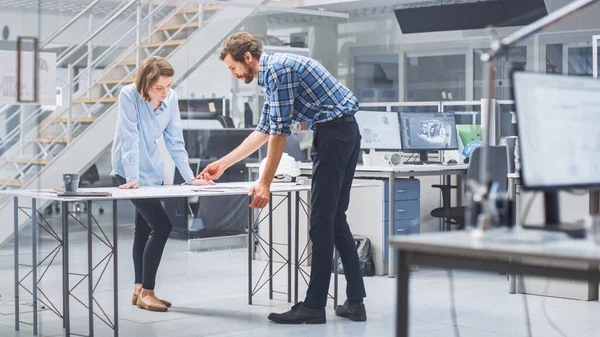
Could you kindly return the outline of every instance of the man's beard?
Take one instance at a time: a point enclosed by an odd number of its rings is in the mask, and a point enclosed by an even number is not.
[[[252,74],[252,67],[249,65],[245,65],[245,72],[242,78],[243,80],[246,84],[250,84],[253,80],[254,78]]]

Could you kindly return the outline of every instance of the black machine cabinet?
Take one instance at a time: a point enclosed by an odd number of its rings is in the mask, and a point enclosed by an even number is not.
[[[173,226],[172,237],[188,239],[189,238],[214,237],[242,234],[246,230],[249,209],[247,196],[214,196],[203,198],[199,198],[197,202],[188,202],[188,198],[170,198],[163,200],[163,204]],[[245,181],[248,175],[245,163],[238,163],[228,169],[218,181],[226,182]],[[185,182],[176,168],[174,184]],[[199,171],[206,167],[212,160],[200,163]]]
[[[249,208],[247,196],[216,196],[201,198],[196,202],[188,203],[188,198],[175,198],[165,199],[163,203],[173,226],[172,237],[188,239],[193,238],[227,236],[245,233],[247,225]],[[194,174],[201,172],[206,166],[230,152],[237,147],[254,129],[219,129],[217,130],[184,130],[184,136],[189,156],[197,160],[200,164],[191,164]],[[246,159],[230,167],[217,182],[238,182],[247,180],[248,174],[246,163],[259,161],[257,152]],[[174,184],[181,184],[184,180],[176,168]]]

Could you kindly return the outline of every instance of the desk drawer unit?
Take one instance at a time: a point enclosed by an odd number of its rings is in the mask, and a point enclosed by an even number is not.
[[[395,200],[390,202],[388,197],[389,183],[385,182],[383,190],[383,203],[382,207],[383,217],[383,231],[384,235],[382,236],[384,249],[383,254],[383,260],[387,260],[388,255],[389,225],[389,208],[391,204],[395,210],[394,234],[399,235],[407,235],[420,233],[420,181],[415,179],[395,180]]]
[[[416,179],[404,179],[402,180],[397,180],[395,184],[395,201],[410,200],[420,200],[420,181]],[[388,195],[389,195],[388,191],[389,183],[386,181],[383,188],[384,192],[383,199],[385,201],[389,201]]]

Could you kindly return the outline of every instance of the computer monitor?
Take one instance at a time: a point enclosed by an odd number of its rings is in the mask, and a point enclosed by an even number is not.
[[[387,151],[401,150],[402,146],[400,138],[400,133],[398,120],[398,116],[396,112],[364,111],[358,111],[355,115],[360,131],[362,137],[361,144],[361,149],[370,150],[389,150]]]
[[[598,137],[600,130],[600,81],[592,78],[576,77],[541,73],[514,72],[513,81],[521,164],[521,179],[524,189],[545,191],[546,224],[558,224],[559,220],[557,190],[564,189],[600,187],[600,176],[597,171],[600,166],[600,141]]]
[[[600,130],[600,81],[591,78],[573,77],[560,75],[519,72],[514,75],[515,99],[522,167],[521,178],[524,188],[539,190],[600,187],[600,176],[598,172],[600,165],[600,141],[598,137]]]
[[[451,150],[458,150],[458,142],[455,115],[454,112],[420,112],[416,113],[400,112],[400,126],[403,152],[412,152],[420,154],[420,163],[428,163],[428,151]]]

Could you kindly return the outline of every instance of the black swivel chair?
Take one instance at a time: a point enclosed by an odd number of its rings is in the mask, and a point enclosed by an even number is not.
[[[222,125],[225,128],[235,128],[235,125],[231,117],[222,115],[217,115],[216,118]]]
[[[508,172],[509,173],[516,173],[515,156],[515,149],[516,145],[517,137],[507,137],[505,141],[507,148]],[[512,204],[512,210],[511,223],[515,224],[517,219],[516,218],[516,200],[511,200]],[[509,185],[509,193],[516,193],[516,191],[513,192],[512,189],[516,188],[516,185]]]
[[[516,170],[515,165],[515,150],[517,138],[515,137],[509,137],[505,139],[505,140],[507,148],[508,166],[508,172],[511,173],[515,173]]]
[[[460,229],[465,229],[465,215],[466,207],[451,207],[451,190],[457,188],[457,186],[437,185],[431,187],[440,188],[442,193],[442,207],[432,210],[430,214],[434,217],[443,219],[446,229],[450,229],[452,225],[456,225]],[[507,193],[508,182],[507,179],[508,169],[507,146],[490,146],[491,166],[489,178],[494,182],[499,184],[498,189],[500,193]],[[466,176],[467,181],[479,179],[481,148],[477,148],[472,153],[469,161],[469,165]]]

